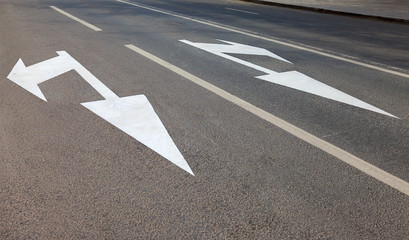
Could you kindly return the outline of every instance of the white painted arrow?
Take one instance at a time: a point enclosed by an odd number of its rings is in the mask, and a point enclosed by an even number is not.
[[[336,101],[382,114],[392,117],[397,118],[397,117],[378,108],[343,92],[296,71],[292,71],[279,73],[244,60],[228,55],[229,54],[238,54],[255,55],[268,56],[291,64],[291,62],[269,51],[264,49],[246,45],[220,40],[218,40],[229,44],[219,44],[197,43],[191,42],[187,40],[179,40],[182,42],[222,57],[228,59],[246,66],[266,73],[266,75],[256,77],[256,78],[284,86],[301,91],[319,96]]]
[[[117,95],[108,88],[86,69],[66,52],[64,51],[57,51],[58,56],[33,65],[28,67],[27,68],[20,58],[8,76],[9,79],[43,100],[47,101],[45,97],[38,86],[41,83],[63,74],[69,71],[74,70],[78,73],[96,90],[105,98],[117,97]]]
[[[228,55],[229,54],[237,54],[250,55],[267,56],[279,60],[289,63],[291,62],[265,49],[237,43],[222,40],[218,40],[229,44],[230,45],[222,44],[195,43],[187,40],[179,40],[182,42],[206,51],[216,55],[233,61],[249,67],[263,72],[272,72],[269,69],[259,66],[247,61]]]
[[[81,104],[113,125],[142,143],[187,172],[194,175],[188,164],[176,146],[145,95],[132,96],[85,103]]]
[[[8,76],[9,79],[43,100],[47,101],[45,97],[37,85],[69,71],[74,70],[98,92],[106,99],[104,100],[82,103],[82,105],[102,118],[159,154],[187,172],[194,175],[188,164],[174,143],[169,134],[152,107],[145,95],[139,95],[124,97],[120,98],[78,62],[65,51],[59,51],[57,57],[26,67],[21,59],[17,63]]]
[[[43,100],[47,101],[45,97],[38,86],[38,84],[60,75],[73,69],[73,65],[72,58],[67,56],[66,52],[56,52],[59,56],[33,65],[27,68],[20,58],[8,76],[8,80],[9,79]]]

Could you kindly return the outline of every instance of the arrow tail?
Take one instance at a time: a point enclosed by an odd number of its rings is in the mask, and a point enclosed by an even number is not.
[[[184,43],[206,51],[217,55],[224,54],[238,54],[249,55],[268,56],[272,58],[277,59],[288,63],[292,63],[287,60],[265,49],[248,45],[231,42],[222,40],[218,40],[228,44],[218,44],[200,43],[196,43],[186,40],[179,40]]]
[[[19,72],[20,76],[24,76],[29,75],[32,80],[36,82],[36,84],[40,84],[42,82],[46,81],[63,74],[69,71],[74,69],[78,64],[69,54],[64,51],[58,51],[59,56],[46,60],[30,66],[23,70],[23,69]]]

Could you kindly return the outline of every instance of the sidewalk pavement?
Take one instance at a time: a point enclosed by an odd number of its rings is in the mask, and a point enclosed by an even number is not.
[[[372,17],[387,20],[409,23],[409,0],[242,0],[245,1],[260,3],[304,9],[317,11],[359,16]]]

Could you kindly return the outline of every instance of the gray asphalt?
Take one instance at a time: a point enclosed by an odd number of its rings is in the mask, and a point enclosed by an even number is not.
[[[91,1],[1,1],[0,7],[0,86],[0,239],[314,239],[409,239],[409,197],[191,82],[126,48],[124,44],[133,44],[231,93],[351,153],[407,182],[409,178],[409,79],[362,67],[240,34],[109,0]],[[233,1],[137,1],[147,5],[248,30],[259,34],[314,47],[402,72],[408,71],[408,26],[257,5]],[[103,99],[73,70],[39,85],[49,102],[43,102],[6,78],[19,58],[28,66],[56,56],[55,51],[65,50],[120,97],[145,94],[195,174],[190,175],[86,109],[80,103]],[[254,78],[262,73],[181,43],[181,38],[196,42],[216,43],[218,38],[267,49],[293,62],[291,66],[256,57],[240,57],[278,71],[294,69],[400,117],[396,119],[272,84]],[[103,32],[95,32],[51,9],[51,4],[101,28]],[[226,7],[259,12],[255,16],[229,11]]]
[[[327,51],[346,55],[366,61],[371,61],[389,66],[405,69],[409,69],[409,45],[408,24],[400,24],[362,19],[344,16],[325,14],[286,8],[269,6],[238,1],[230,1],[226,2],[198,0],[190,1],[168,0],[170,1],[137,1],[155,7],[162,8],[200,18],[225,24],[275,38],[280,40],[302,44]],[[258,13],[258,15],[244,13],[227,10],[226,7]],[[205,11],[201,9],[211,9],[211,11]]]

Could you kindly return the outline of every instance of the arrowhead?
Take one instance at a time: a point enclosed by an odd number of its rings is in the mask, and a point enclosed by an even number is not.
[[[20,58],[13,68],[9,75],[8,76],[9,80],[13,75],[15,75],[20,72],[23,72],[26,68],[25,64],[24,63],[21,58]]]
[[[305,92],[333,100],[364,109],[368,110],[392,117],[397,118],[397,117],[378,108],[349,95],[343,92],[329,86],[316,80],[301,73],[294,71],[289,72],[279,73],[264,75],[256,78],[260,79],[277,84]]]
[[[102,118],[148,147],[184,170],[193,175],[194,175],[188,164],[176,146],[145,95],[137,95],[127,97],[104,100],[84,103],[82,105]]]
[[[32,74],[27,69],[27,68],[22,60],[23,59],[19,59],[7,77],[7,78],[25,89],[35,95],[41,99],[45,101],[47,101],[45,97],[35,81],[33,81],[32,76]]]

